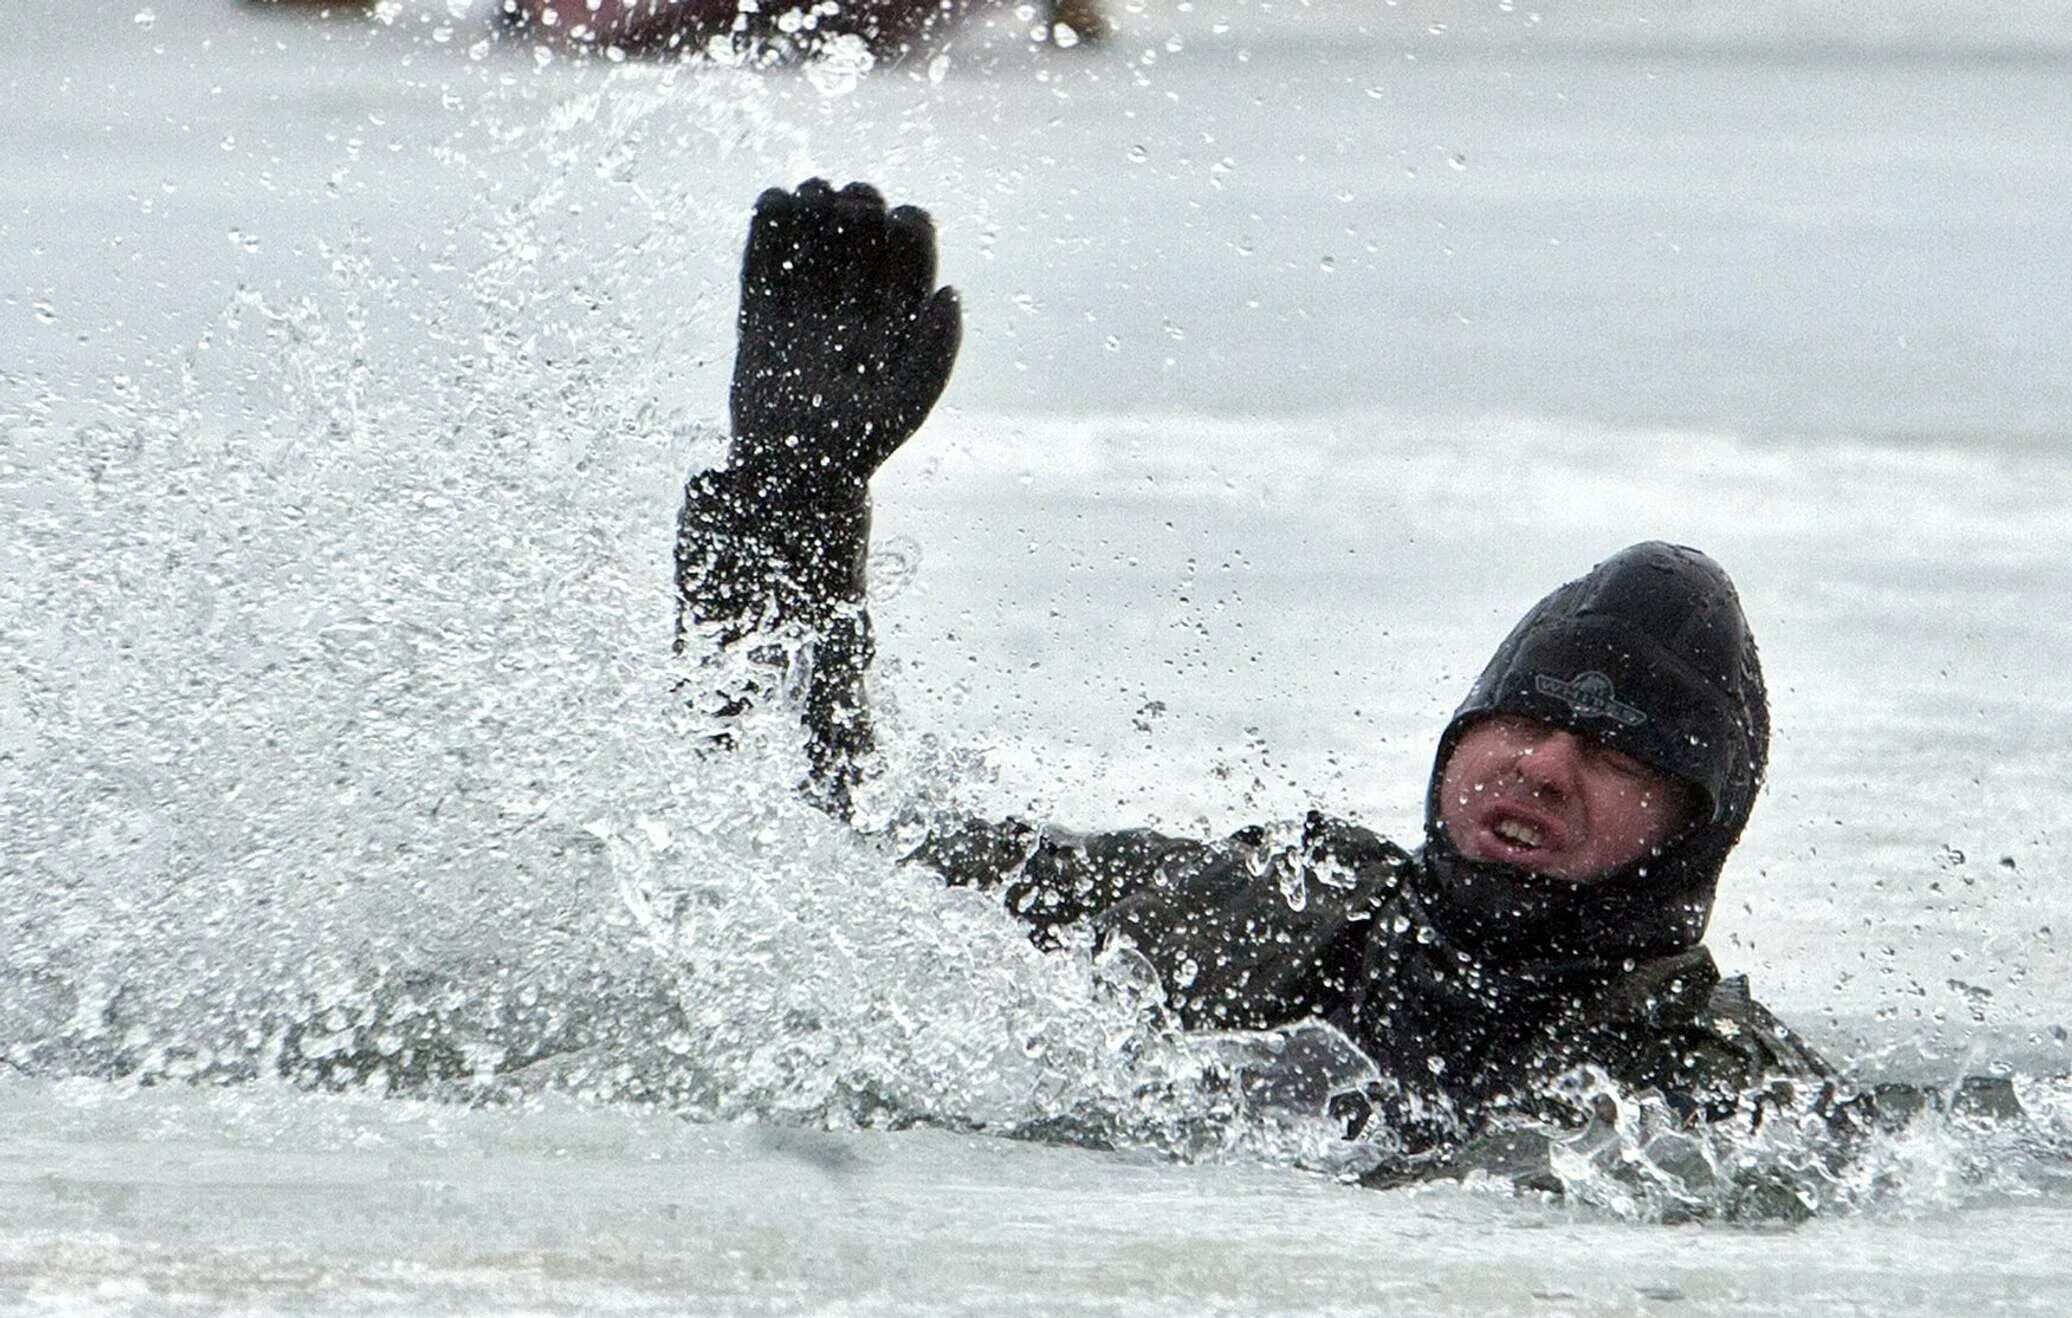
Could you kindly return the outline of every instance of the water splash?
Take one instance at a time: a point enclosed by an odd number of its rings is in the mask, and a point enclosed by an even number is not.
[[[797,727],[778,709],[729,756],[711,755],[675,690],[687,669],[669,655],[671,526],[681,472],[717,458],[721,436],[667,396],[681,356],[707,344],[726,282],[657,310],[670,275],[738,242],[735,203],[698,196],[665,166],[686,152],[787,151],[761,85],[719,71],[642,68],[578,77],[576,92],[533,116],[489,117],[488,142],[446,149],[445,164],[479,186],[476,212],[453,252],[420,266],[356,231],[319,244],[314,284],[236,290],[201,338],[92,393],[8,383],[0,504],[24,568],[5,583],[11,657],[0,692],[9,888],[0,915],[10,947],[0,1048],[17,1068],[151,1081],[256,1079],[498,1102],[551,1090],[666,1103],[696,1115],[819,1124],[947,1124],[1200,1148],[1224,1139],[1234,1110],[1154,1005],[1078,956],[1038,956],[999,908],[903,870],[895,845],[842,832],[799,800]],[[896,792],[929,791],[925,763]]]
[[[1841,1215],[1903,1216],[2062,1193],[2072,1178],[2072,1129],[2065,1116],[2072,1080],[2023,1078],[2016,1082],[1974,1080],[1945,1090],[1876,1085],[1877,1109],[1845,1102],[1849,1094],[1751,1097],[1736,1117],[1697,1126],[1657,1095],[1624,1092],[1600,1074],[1587,1071],[1568,1077],[1556,1090],[1574,1118],[1556,1123],[1502,1122],[1445,1158],[1445,1170],[1475,1186],[1548,1195],[1583,1213],[1627,1221],[1669,1223],[1697,1221],[1767,1224]],[[1402,1175],[1385,1155],[1371,1178],[1394,1184]]]

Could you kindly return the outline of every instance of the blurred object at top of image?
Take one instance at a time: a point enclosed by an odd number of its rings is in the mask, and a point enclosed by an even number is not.
[[[371,12],[379,8],[379,0],[243,0],[248,7],[261,8],[274,8],[315,13],[319,16],[327,16],[333,12],[343,15],[357,15]]]
[[[716,40],[732,53],[757,53],[779,58],[811,56],[821,44],[845,36],[859,37],[877,59],[895,59],[925,46],[965,15],[997,0],[757,0],[496,0],[498,22],[509,31],[572,49],[590,48],[659,56],[711,50]],[[1111,30],[1098,0],[1044,0],[1029,5],[1032,38],[1065,47],[1101,40]]]

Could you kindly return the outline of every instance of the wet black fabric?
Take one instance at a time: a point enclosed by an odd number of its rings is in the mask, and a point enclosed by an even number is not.
[[[1748,821],[1767,762],[1770,719],[1758,653],[1733,585],[1719,565],[1694,549],[1649,541],[1632,546],[1553,591],[1530,610],[1503,641],[1441,736],[1427,797],[1425,859],[1416,888],[1431,921],[1450,943],[1492,966],[1552,966],[1581,959],[1646,959],[1693,947],[1702,940],[1722,867]],[[1446,761],[1464,731],[1478,721],[1502,713],[1570,730],[1626,753],[1696,788],[1702,799],[1692,824],[1659,853],[1587,884],[1534,875],[1516,867],[1467,860],[1448,837],[1439,817],[1439,783]]]
[[[852,789],[875,742],[864,698],[864,677],[875,651],[864,597],[870,512],[867,495],[846,484],[821,497],[780,497],[753,471],[725,469],[694,474],[687,486],[678,522],[674,556],[680,591],[675,650],[703,658],[744,647],[753,662],[686,693],[693,707],[719,722],[718,744],[732,744],[724,723],[786,689],[798,690],[812,773],[805,789],[825,810],[847,819]]]
[[[842,494],[859,500],[871,475],[920,425],[946,388],[961,340],[961,312],[955,290],[938,286],[934,226],[926,213],[908,205],[889,208],[877,190],[859,181],[837,191],[822,179],[809,179],[795,190],[767,189],[757,200],[742,261],[736,359],[730,389],[730,473],[756,482],[780,503],[819,502]]]
[[[869,524],[868,482],[875,471],[922,423],[947,385],[961,339],[961,313],[955,290],[937,285],[936,232],[928,214],[911,206],[889,207],[874,187],[858,182],[839,189],[812,178],[793,190],[769,188],[757,200],[742,261],[736,359],[730,389],[731,440],[726,468],[692,476],[677,525],[676,568],[680,591],[676,649],[713,652],[748,643],[760,672],[735,673],[692,699],[717,718],[740,715],[773,690],[769,679],[799,675],[812,764],[811,789],[821,805],[846,819],[860,764],[872,746],[870,721],[862,702],[862,677],[873,656],[869,619],[863,607]]]

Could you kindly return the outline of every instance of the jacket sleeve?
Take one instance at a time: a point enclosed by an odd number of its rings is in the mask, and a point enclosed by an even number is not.
[[[908,858],[937,872],[947,884],[999,892],[1010,913],[1029,927],[1031,940],[1047,950],[1058,945],[1063,928],[1104,915],[1135,894],[1179,882],[1205,865],[1217,853],[1214,844],[1137,829],[1087,835],[1013,820],[997,821],[971,820],[932,832]]]
[[[797,693],[808,740],[811,796],[822,806],[845,820],[862,761],[875,744],[863,687],[874,646],[864,597],[870,514],[867,493],[843,491],[819,499],[782,495],[729,468],[696,473],[686,485],[675,545],[678,615],[675,649],[700,659],[700,672],[686,681],[692,706],[721,724],[715,740],[727,744],[726,722],[784,691]]]
[[[1084,921],[1101,943],[1131,946],[1155,971],[1180,1022],[1190,1029],[1263,1030],[1331,1014],[1355,990],[1360,952],[1374,916],[1395,892],[1407,856],[1381,839],[1312,814],[1300,828],[1246,828],[1215,842],[1178,839],[1141,829],[1085,837],[1018,824],[973,823],[931,836],[912,857],[938,870],[951,883],[1001,889],[1011,912],[1032,927],[1032,942],[1055,947],[1062,927]]]

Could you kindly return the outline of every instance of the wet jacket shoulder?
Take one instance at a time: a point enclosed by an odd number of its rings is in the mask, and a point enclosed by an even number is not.
[[[1702,947],[1641,963],[1610,981],[1599,995],[1584,1003],[1585,1038],[1607,1070],[1629,1086],[1683,1096],[1710,1109],[1705,1115],[1722,1116],[1738,1107],[1747,1094],[1782,1083],[1827,1081],[1835,1075],[1832,1066],[1753,997],[1746,975],[1722,978],[1709,952]]]

